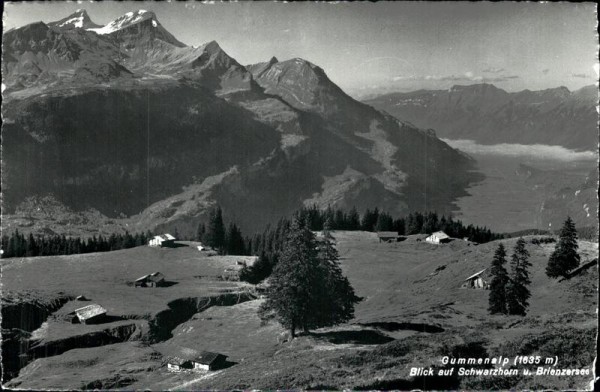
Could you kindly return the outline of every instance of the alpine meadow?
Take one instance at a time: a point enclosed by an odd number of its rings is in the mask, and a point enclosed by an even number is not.
[[[150,391],[337,390],[593,390],[598,368],[596,357],[598,322],[598,173],[599,115],[597,5],[593,3],[441,2],[61,2],[7,2],[3,3],[0,257],[2,390],[146,390]]]

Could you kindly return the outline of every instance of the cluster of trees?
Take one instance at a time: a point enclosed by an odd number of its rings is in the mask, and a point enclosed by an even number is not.
[[[314,206],[300,209],[299,213],[305,217],[311,230],[315,231],[322,230],[326,221],[331,222],[331,230],[352,230],[375,231],[394,231],[401,235],[424,234],[429,234],[436,231],[443,231],[452,237],[461,238],[466,237],[475,242],[483,243],[502,238],[502,235],[493,233],[485,227],[469,225],[465,226],[461,221],[442,215],[440,218],[436,212],[428,212],[424,213],[418,212],[411,213],[404,217],[395,218],[388,213],[375,208],[374,210],[367,209],[361,217],[354,206],[348,213],[342,209],[334,209],[329,207],[323,211]]]
[[[504,266],[507,262],[506,257],[506,251],[503,244],[499,244],[496,250],[493,258],[491,271],[492,279],[490,284],[489,305],[488,309],[491,314],[525,315],[529,305],[528,301],[531,295],[528,286],[531,282],[529,278],[529,274],[528,269],[531,265],[529,261],[529,254],[525,247],[526,243],[523,238],[519,238],[514,248],[510,265],[511,268],[510,275]]]
[[[200,241],[204,244],[209,246],[216,250],[221,254],[226,255],[246,255],[251,254],[241,231],[235,223],[230,223],[226,228],[223,218],[222,209],[218,206],[210,210],[208,224],[200,223],[197,230],[196,240]]]
[[[506,251],[503,244],[499,244],[495,252],[491,269],[492,280],[490,284],[489,305],[488,309],[491,314],[525,315],[528,305],[528,300],[531,295],[527,286],[530,284],[528,269],[531,265],[529,261],[529,254],[526,249],[524,239],[520,237],[516,244],[511,257],[511,270],[509,274],[505,267],[506,261]],[[559,240],[556,244],[555,248],[548,261],[546,273],[549,278],[569,277],[571,272],[580,265],[580,257],[578,253],[577,232],[574,222],[568,217],[559,233]],[[556,242],[550,237],[540,240],[531,242],[537,244]]]
[[[273,270],[265,302],[260,306],[259,315],[264,320],[275,318],[289,331],[292,338],[296,336],[296,331],[300,329],[306,333],[311,329],[333,325],[348,321],[354,316],[354,305],[360,301],[340,267],[338,253],[334,245],[334,241],[329,231],[332,224],[331,220],[327,220],[323,229],[323,239],[318,242],[305,216],[300,213],[295,216],[288,230],[281,252],[279,261]]]
[[[136,233],[132,235],[128,231],[123,234],[112,234],[109,236],[104,236],[100,235],[91,237],[86,240],[78,237],[67,237],[64,235],[42,236],[35,236],[30,233],[27,237],[16,229],[10,236],[2,235],[2,258],[17,257],[24,257],[64,255],[109,251],[130,248],[147,244],[148,240],[153,236],[150,232],[144,233]]]
[[[254,284],[258,283],[268,277],[278,263],[291,227],[291,221],[285,218],[281,218],[275,226],[268,225],[266,229],[260,234],[255,234],[248,242],[248,250],[250,254],[259,256],[257,261],[253,265],[243,268],[240,273],[240,279]]]

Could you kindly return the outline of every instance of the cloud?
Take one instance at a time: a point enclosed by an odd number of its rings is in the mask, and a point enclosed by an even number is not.
[[[504,71],[504,68],[499,68],[492,67],[485,69],[481,72],[486,73],[500,73]]]
[[[588,78],[588,75],[586,74],[580,73],[582,74],[577,74],[574,73],[570,76],[577,78]]]
[[[532,145],[514,144],[505,143],[492,145],[481,145],[472,140],[464,139],[459,140],[441,139],[452,147],[470,154],[489,155],[496,155],[516,157],[522,157],[542,159],[548,159],[564,161],[577,161],[581,160],[588,161],[594,161],[598,159],[598,154],[593,151],[576,151],[565,148],[561,146],[555,146],[536,144]]]
[[[541,71],[543,74],[548,74],[550,70],[551,69],[545,69]]]

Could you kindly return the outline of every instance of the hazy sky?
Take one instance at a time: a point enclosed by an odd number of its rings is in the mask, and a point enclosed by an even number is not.
[[[129,11],[141,8],[154,11],[162,25],[184,43],[195,46],[215,39],[227,53],[243,64],[265,61],[274,55],[281,60],[302,57],[322,67],[333,81],[354,95],[377,91],[403,91],[424,88],[447,88],[453,85],[489,82],[510,91],[565,86],[572,90],[597,82],[596,6],[592,3],[445,3],[319,3],[226,3],[208,4],[197,2],[79,2],[24,3],[5,4],[4,23],[7,29],[38,21],[48,22],[60,19],[79,8],[85,8],[94,22],[103,25]]]

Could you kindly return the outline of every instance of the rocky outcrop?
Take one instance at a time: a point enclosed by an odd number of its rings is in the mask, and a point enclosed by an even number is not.
[[[47,301],[35,299],[16,299],[12,300],[5,292],[1,310],[2,318],[2,357],[3,379],[8,380],[16,376],[19,370],[29,362],[28,352],[30,345],[30,333],[37,329],[46,321],[49,316],[61,307],[72,298],[65,296],[58,296]]]

